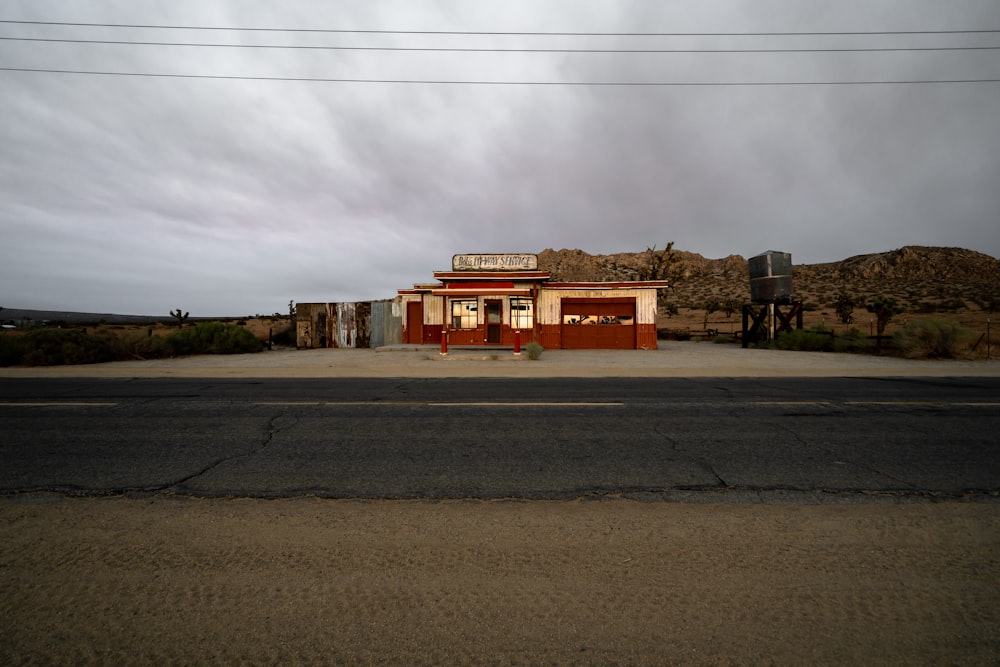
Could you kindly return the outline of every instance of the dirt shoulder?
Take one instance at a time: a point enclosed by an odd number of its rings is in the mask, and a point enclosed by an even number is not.
[[[453,350],[443,356],[437,348],[322,349],[310,350],[283,349],[253,354],[225,356],[198,356],[172,359],[116,362],[89,365],[27,368],[0,368],[0,378],[9,377],[428,377],[714,377],[829,376],[839,377],[894,376],[1000,376],[1000,360],[952,361],[921,361],[864,355],[743,349],[737,346],[692,342],[662,341],[658,350],[545,350],[539,360],[529,360],[526,355],[515,356],[510,349],[486,350]]]
[[[641,503],[622,500],[559,502],[452,502],[289,500],[206,500],[162,497],[143,499],[8,498],[0,501],[0,585],[3,589],[0,659],[4,664],[458,664],[694,665],[995,664],[1000,654],[1000,547],[1000,504],[943,503],[800,506]]]

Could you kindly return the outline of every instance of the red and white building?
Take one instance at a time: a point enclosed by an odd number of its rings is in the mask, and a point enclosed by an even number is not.
[[[448,345],[511,346],[518,335],[521,345],[534,340],[547,349],[653,349],[657,347],[656,324],[657,290],[670,286],[665,281],[595,282],[551,282],[549,272],[537,270],[537,256],[533,254],[471,254],[453,256],[451,271],[434,272],[434,284],[418,284],[398,292],[403,305],[403,344],[440,344],[444,335]]]

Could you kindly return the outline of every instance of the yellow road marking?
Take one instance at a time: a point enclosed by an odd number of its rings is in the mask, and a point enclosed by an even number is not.
[[[467,406],[482,407],[620,407],[625,405],[621,402],[442,402],[438,403],[428,403],[428,405],[438,407],[463,407]]]
[[[794,405],[832,405],[832,402],[828,401],[759,401],[751,403],[755,405],[773,405],[777,406]]]
[[[936,401],[849,401],[844,403],[847,405],[890,405],[913,406],[935,406],[948,405],[947,403]]]
[[[332,401],[262,401],[253,403],[257,406],[353,406],[376,405],[428,405],[426,401],[405,402],[391,401],[346,401],[342,402]]]
[[[342,402],[306,401],[292,402],[274,401],[272,402],[255,402],[254,405],[261,406],[416,406],[449,407],[463,407],[467,406],[478,407],[570,407],[620,407],[625,405],[621,402],[470,402],[388,401],[346,401]]]

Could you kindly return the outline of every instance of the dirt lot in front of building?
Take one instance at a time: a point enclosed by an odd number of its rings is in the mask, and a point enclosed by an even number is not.
[[[370,349],[335,348],[303,350],[280,348],[255,354],[200,356],[155,360],[114,362],[89,365],[25,368],[21,367],[0,368],[0,377],[435,377],[749,377],[788,376],[1000,376],[1000,360],[912,360],[883,356],[745,349],[737,345],[702,342],[661,340],[657,350],[545,350],[538,360],[530,360],[525,353],[517,357],[510,348],[450,348],[446,356],[435,346],[399,346]]]

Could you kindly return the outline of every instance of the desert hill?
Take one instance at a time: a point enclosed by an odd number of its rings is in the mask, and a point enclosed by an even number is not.
[[[834,301],[843,292],[861,302],[879,293],[895,297],[910,315],[939,313],[957,316],[967,324],[977,326],[996,310],[1000,294],[1000,260],[985,254],[961,248],[907,246],[892,251],[854,256],[837,262],[793,265],[793,295],[804,304],[810,321],[828,323],[834,322]],[[702,322],[705,302],[732,299],[742,304],[749,300],[748,260],[738,254],[712,260],[693,252],[674,250],[674,261],[665,270],[674,285],[662,295],[661,305],[672,303],[687,314],[692,323]],[[579,249],[546,250],[538,253],[539,269],[550,272],[555,281],[626,281],[647,278],[651,254],[647,251],[594,256]],[[169,317],[9,309],[0,310],[0,321],[66,322],[72,324],[94,324],[145,325],[170,321]]]
[[[793,292],[796,299],[804,302],[809,310],[831,308],[838,295],[844,293],[861,300],[880,293],[895,297],[910,312],[928,312],[969,310],[994,310],[1000,294],[1000,260],[979,252],[958,248],[907,246],[892,251],[855,256],[836,262],[817,264],[794,264],[795,256],[793,252]],[[735,299],[741,302],[749,301],[749,276],[747,259],[739,255],[716,259],[708,259],[696,253],[674,250],[674,285],[663,298],[681,308],[700,309],[708,299]],[[594,256],[579,249],[545,250],[539,253],[539,269],[549,271],[556,281],[614,281],[639,279],[649,264],[649,251]]]

